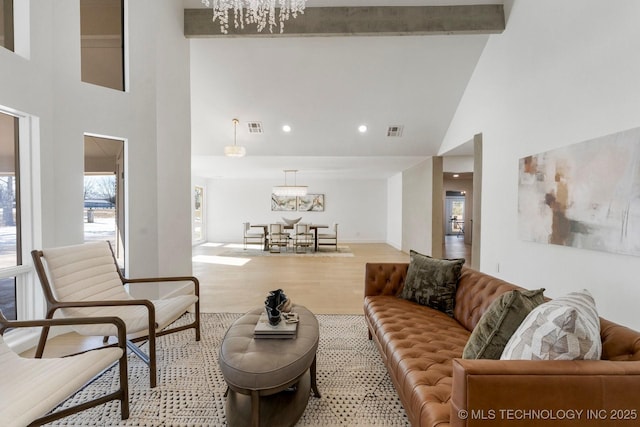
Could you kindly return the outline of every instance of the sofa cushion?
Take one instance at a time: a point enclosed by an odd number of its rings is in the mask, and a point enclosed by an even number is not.
[[[472,332],[463,352],[463,359],[500,359],[506,344],[528,314],[536,307],[544,302],[543,289],[529,291],[512,290],[503,294],[493,301]]]
[[[403,289],[400,296],[404,298],[443,312],[452,318],[454,314],[456,288],[465,259],[436,259],[410,250],[410,261]]]
[[[573,292],[540,305],[531,311],[510,339],[500,359],[507,360],[521,359],[532,360],[580,360],[584,359],[599,360],[601,356],[602,346],[600,335],[600,323],[594,300],[590,293],[586,289],[578,292]]]
[[[453,359],[461,357],[463,348],[469,337],[469,332],[457,322],[442,312],[393,296],[371,296],[365,298],[364,310],[366,318],[399,395],[407,412],[412,425],[435,426],[445,426],[449,423],[451,388],[453,371],[452,364]]]

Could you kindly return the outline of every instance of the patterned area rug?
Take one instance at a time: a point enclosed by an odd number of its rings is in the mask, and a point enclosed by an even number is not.
[[[311,251],[303,252],[299,249],[300,252],[295,252],[292,248],[288,248],[279,252],[275,252],[265,251],[261,248],[254,248],[248,247],[247,249],[237,248],[227,250],[219,254],[219,256],[244,257],[263,257],[267,256],[284,257],[288,256],[303,257],[353,257],[354,255],[348,246],[338,246],[337,250],[334,248],[319,248],[319,250],[315,252]]]
[[[201,314],[202,335],[200,343],[194,342],[192,330],[158,338],[158,386],[152,390],[148,385],[148,369],[136,356],[129,355],[130,419],[120,421],[119,402],[111,402],[63,419],[49,425],[78,427],[83,426],[226,426],[224,393],[227,387],[218,366],[218,352],[225,331],[241,314]],[[363,316],[353,315],[317,315],[320,326],[320,340],[317,358],[317,381],[322,398],[310,397],[306,410],[297,426],[410,426],[407,417],[373,342],[369,341]],[[89,397],[117,389],[118,378],[116,365],[68,400],[63,406],[84,401]],[[188,314],[177,322],[188,321]]]

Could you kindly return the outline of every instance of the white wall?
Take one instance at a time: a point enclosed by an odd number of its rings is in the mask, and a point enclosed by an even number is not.
[[[399,250],[402,250],[402,202],[403,200],[402,173],[398,173],[387,180],[387,224],[386,228],[387,234],[387,238],[386,243]]]
[[[369,243],[386,241],[387,208],[387,180],[310,180],[300,184],[309,185],[309,193],[320,193],[325,195],[325,212],[271,212],[270,196],[273,185],[281,185],[281,181],[242,179],[231,180],[217,179],[209,179],[207,185],[207,234],[209,242],[242,242],[242,222],[248,222],[261,224],[282,221],[282,217],[291,218],[303,217],[301,221],[329,225],[336,221],[339,225],[338,234],[339,244],[349,242]]]
[[[640,258],[520,241],[517,236],[517,216],[518,160],[522,157],[640,126],[640,54],[640,27],[637,23],[640,13],[640,1],[620,0],[614,3],[602,0],[519,0],[507,4],[508,19],[506,32],[491,36],[461,102],[441,149],[443,153],[479,133],[483,134],[484,148],[482,210],[482,246],[481,269],[528,288],[545,287],[547,295],[552,297],[577,289],[586,288],[593,292],[602,317],[640,329],[637,305],[640,300],[640,284],[637,278]]]
[[[30,59],[26,59],[0,48],[0,104],[39,117],[40,126],[43,246],[49,247],[83,242],[83,136],[85,132],[116,137],[126,141],[128,200],[128,273],[133,276],[157,275],[161,272],[184,275],[191,272],[190,234],[189,195],[190,162],[188,45],[182,34],[182,8],[180,2],[145,0],[124,2],[128,6],[129,92],[121,92],[80,82],[80,26],[78,0],[59,0],[55,2],[32,2],[30,20]]]
[[[402,251],[409,253],[411,249],[426,255],[432,255],[432,220],[433,216],[432,207],[433,181],[433,159],[429,159],[403,172],[402,177]]]
[[[446,172],[460,173],[463,172],[474,172],[474,160],[473,156],[443,156],[443,171]]]
[[[192,221],[193,189],[191,185],[190,78],[190,55],[189,42],[183,35],[184,19],[184,10],[182,2],[169,0],[164,2],[166,7],[156,9],[157,17],[154,23],[156,47],[156,117],[158,164],[158,205],[163,208],[158,210],[159,274],[169,276],[191,271]]]

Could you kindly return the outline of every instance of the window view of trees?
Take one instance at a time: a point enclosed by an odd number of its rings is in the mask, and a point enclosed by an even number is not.
[[[115,175],[86,175],[84,179],[84,200],[85,222],[84,231],[85,241],[100,240],[109,240],[115,246],[116,230],[116,182]]]
[[[18,265],[17,246],[17,242],[15,199],[15,180],[14,176],[0,176],[0,207],[2,210],[2,215],[0,218],[0,268],[11,267]],[[13,320],[17,319],[16,306],[16,281],[15,276],[0,278],[0,308],[6,317]]]
[[[101,175],[97,176],[85,176],[84,183],[84,195],[85,205],[88,200],[108,202],[113,206],[115,206],[116,198],[116,183],[114,175]]]
[[[2,210],[2,226],[16,226],[15,213],[15,177],[11,175],[9,176],[4,176],[0,177],[0,207]]]
[[[19,189],[19,178],[16,174],[18,161],[18,118],[0,112],[0,245],[0,308],[8,319],[16,319],[16,297],[15,276],[10,272],[11,268],[22,264],[19,226],[20,206],[17,189]]]

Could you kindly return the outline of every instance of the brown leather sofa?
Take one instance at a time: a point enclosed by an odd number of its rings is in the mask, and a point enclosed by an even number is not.
[[[366,265],[364,311],[370,337],[376,344],[412,425],[417,426],[477,426],[482,427],[505,426],[640,426],[640,333],[601,318],[602,361],[526,361],[468,360],[460,358],[470,333],[492,301],[503,293],[519,287],[492,276],[464,267],[457,289],[454,319],[436,310],[399,298],[408,267],[405,263],[370,263]]]

